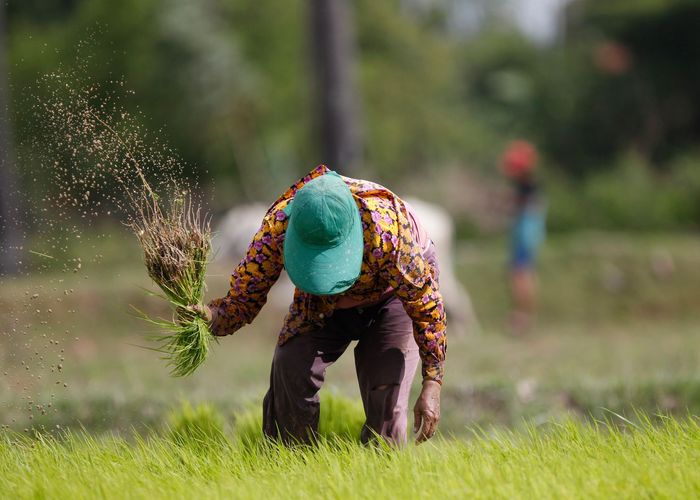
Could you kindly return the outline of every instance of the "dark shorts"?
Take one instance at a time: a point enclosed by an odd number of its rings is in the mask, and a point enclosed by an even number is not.
[[[531,267],[535,264],[537,253],[541,244],[544,239],[545,225],[545,218],[544,211],[534,208],[528,208],[521,212],[516,219],[513,226],[511,234],[511,266],[515,268]]]

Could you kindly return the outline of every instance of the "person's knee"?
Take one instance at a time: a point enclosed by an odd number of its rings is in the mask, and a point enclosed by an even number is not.
[[[403,412],[403,405],[400,399],[401,387],[400,383],[383,383],[372,386],[369,392],[368,397],[369,406],[371,412],[377,415],[381,415],[383,420],[390,419],[392,415]]]

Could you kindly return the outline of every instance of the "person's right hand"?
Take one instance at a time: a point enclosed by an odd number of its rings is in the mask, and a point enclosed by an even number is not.
[[[192,320],[196,316],[198,316],[203,319],[204,319],[210,327],[213,322],[213,310],[207,305],[197,304],[193,304],[185,307],[177,307],[177,318],[178,322],[188,321]]]
[[[433,437],[440,419],[440,401],[441,385],[437,381],[431,380],[425,380],[423,384],[421,392],[416,402],[414,409],[415,422],[414,427],[414,433],[417,433],[416,444],[424,442]]]

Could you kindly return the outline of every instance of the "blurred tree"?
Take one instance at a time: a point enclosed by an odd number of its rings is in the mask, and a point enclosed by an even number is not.
[[[114,95],[160,142],[172,145],[187,166],[187,174],[199,177],[207,170],[219,178],[236,177],[237,166],[251,173],[260,172],[264,176],[264,157],[256,148],[262,98],[257,93],[257,73],[247,62],[239,50],[231,12],[227,5],[209,0],[194,3],[183,0],[126,0],[116,3],[107,1],[59,0],[47,3],[14,1],[12,10],[10,47],[13,66],[14,99],[22,104],[15,109],[20,148],[31,148],[42,118],[32,103],[51,92],[40,79],[43,74],[58,71],[71,76],[76,87],[88,83],[101,89],[100,97],[106,102]]]
[[[547,67],[540,70],[537,97],[547,103],[549,109],[534,124],[550,154],[575,172],[603,168],[612,163],[624,151],[633,150],[657,166],[668,164],[674,157],[695,146],[700,135],[700,69],[697,64],[700,54],[700,4],[694,0],[612,0],[604,2],[580,0],[572,4],[568,12],[566,45],[558,51],[549,54]],[[558,102],[567,103],[565,108],[552,107]]]
[[[548,47],[539,45],[518,34],[500,13],[509,2],[505,0],[450,1],[400,0],[291,0],[276,3],[251,0],[9,0],[8,49],[14,140],[22,179],[32,179],[26,166],[41,116],[30,104],[47,93],[36,77],[59,69],[68,72],[76,68],[105,91],[123,98],[124,105],[161,141],[172,145],[188,165],[188,174],[215,185],[220,210],[233,199],[269,198],[314,164],[324,161],[342,170],[355,167],[393,186],[416,170],[440,172],[445,165],[463,165],[490,170],[504,142],[515,135],[528,137],[539,145],[546,163],[556,164],[566,176],[578,177],[609,168],[630,149],[657,165],[675,165],[675,157],[692,151],[700,131],[700,73],[695,62],[700,54],[699,8],[695,0],[577,0],[568,12],[565,39]],[[362,127],[358,126],[360,95],[362,103]],[[358,89],[351,88],[356,75]]]
[[[322,138],[323,152],[323,159],[331,168],[350,174],[357,168],[361,158],[362,150],[359,114],[359,104],[355,76],[355,37],[354,18],[349,0],[310,0],[310,16],[311,40],[315,66],[319,118],[316,124]]]
[[[435,16],[422,17],[401,13],[399,3],[395,0],[381,2],[362,0],[357,3],[361,73],[361,87],[366,117],[365,156],[380,180],[395,185],[401,178],[434,166],[438,168],[444,164],[469,161],[489,146],[491,132],[470,115],[471,103],[464,100],[458,75],[464,61],[460,60],[459,44],[440,27],[435,25]]]
[[[16,181],[15,160],[13,155],[11,125],[8,115],[7,82],[6,34],[5,9],[5,4],[0,2],[0,274],[17,272],[19,268],[18,264],[20,240],[19,220],[21,213],[18,206],[19,200],[17,193],[18,186]]]
[[[620,111],[624,113],[633,113],[638,117],[637,126],[621,131],[636,149],[655,162],[665,162],[689,146],[694,146],[700,134],[700,69],[697,62],[700,58],[700,5],[696,0],[648,0],[643,2],[627,0],[616,0],[612,2],[586,2],[579,29],[597,27],[606,39],[594,46],[598,53],[597,69],[609,80],[617,81],[616,88],[612,89],[618,96],[624,94],[625,88],[634,96],[628,108]],[[607,94],[607,103],[616,97]],[[625,81],[626,73],[630,77]]]
[[[243,132],[236,135],[234,144],[243,144],[235,148],[238,177],[241,184],[252,175],[259,175],[261,182],[256,182],[253,190],[258,198],[268,199],[287,187],[290,180],[308,172],[310,166],[321,161],[318,133],[314,133],[313,112],[315,98],[312,94],[313,72],[309,53],[308,0],[288,0],[282,3],[233,0],[225,0],[234,38],[248,67],[254,72],[254,92],[246,107],[240,107],[237,116],[230,116],[230,124]],[[238,160],[245,148],[251,152]],[[217,183],[225,182],[224,176],[218,176]],[[254,161],[245,162],[246,156]]]

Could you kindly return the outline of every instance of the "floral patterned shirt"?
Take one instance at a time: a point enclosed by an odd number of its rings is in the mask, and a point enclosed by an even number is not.
[[[390,289],[400,299],[414,326],[414,335],[422,362],[423,379],[442,381],[447,341],[446,336],[446,316],[442,297],[439,290],[436,271],[423,257],[419,243],[415,240],[403,201],[386,188],[371,182],[344,177],[360,210],[365,244],[361,273],[354,285],[342,295],[359,302],[376,302]],[[251,243],[245,256],[231,275],[230,289],[227,295],[210,303],[217,313],[212,328],[217,334],[231,334],[254,319],[266,301],[267,293],[278,278],[283,268],[283,243],[287,226],[287,218],[284,209],[299,189],[312,179],[330,172],[326,166],[320,165],[288,189],[269,209]],[[295,289],[294,297],[279,337],[280,345],[297,335],[322,328],[325,319],[333,314],[339,295],[317,296]]]

